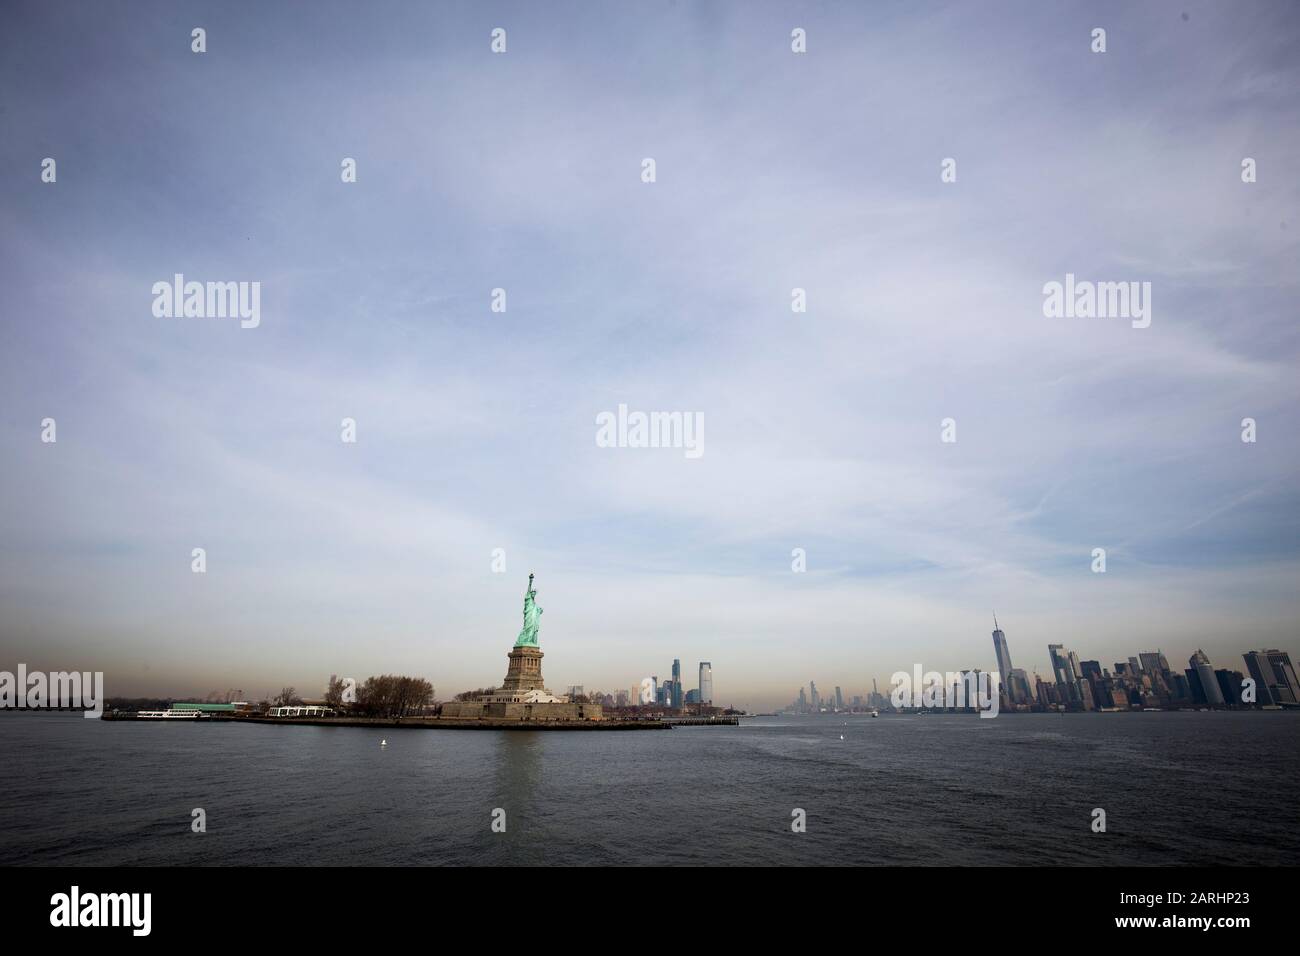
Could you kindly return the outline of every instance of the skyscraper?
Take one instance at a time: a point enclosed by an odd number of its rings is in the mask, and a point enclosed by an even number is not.
[[[1225,703],[1222,692],[1214,672],[1214,668],[1203,650],[1199,649],[1189,660],[1189,667],[1195,670],[1200,680],[1201,689],[1209,706],[1220,705]]]
[[[1171,672],[1169,678],[1171,696],[1176,700],[1181,701],[1185,701],[1194,699],[1191,682],[1185,675]]]
[[[1161,652],[1143,652],[1139,654],[1139,660],[1143,671],[1149,675],[1161,674],[1169,669],[1167,660]]]
[[[1068,665],[1064,662],[1063,645],[1055,644],[1048,644],[1049,662],[1051,666],[1055,683],[1060,685],[1066,682],[1068,675]]]
[[[1011,680],[1014,673],[1013,667],[1004,633],[998,625],[995,613],[994,620],[995,628],[992,635],[996,661],[1001,683],[1007,688],[1007,696],[1012,703],[1021,703],[1019,696],[1020,690]]]
[[[1248,670],[1256,685],[1256,703],[1263,705],[1295,704],[1300,702],[1300,683],[1287,653],[1276,649],[1249,652],[1243,655]]]
[[[1032,687],[1025,669],[1015,668],[1007,679],[1007,685],[1010,697],[1013,703],[1018,705],[1030,703],[1032,698]]]
[[[1300,703],[1300,682],[1287,652],[1275,649],[1271,649],[1263,652],[1267,657],[1273,670],[1282,703]]]
[[[1243,678],[1242,673],[1223,669],[1216,669],[1215,674],[1224,697],[1225,703],[1231,706],[1241,704],[1241,697]]]
[[[1278,703],[1276,694],[1273,685],[1273,678],[1271,665],[1264,651],[1253,651],[1242,655],[1248,671],[1255,683],[1255,702],[1261,706],[1274,705]]]
[[[673,692],[671,701],[669,702],[670,706],[677,709],[681,708],[683,702],[680,660],[674,659],[672,669]]]
[[[1109,694],[1106,690],[1101,666],[1098,661],[1081,661],[1081,673],[1083,680],[1090,688],[1094,705],[1098,709],[1105,706],[1110,706]]]
[[[1079,678],[1076,655],[1072,652],[1066,652],[1063,646],[1058,644],[1050,644],[1048,648],[1050,661],[1062,703],[1078,707],[1082,705],[1082,697],[1078,686]]]
[[[713,685],[711,667],[711,662],[704,661],[699,663],[699,676],[698,681],[699,695],[699,699],[702,704],[711,704],[713,701]]]
[[[1040,706],[1044,709],[1051,709],[1057,702],[1056,685],[1049,684],[1036,674],[1036,695]]]
[[[1097,704],[1091,684],[1085,681],[1080,680],[1076,685],[1080,698],[1080,703],[1083,709],[1089,711],[1097,709],[1099,705]]]

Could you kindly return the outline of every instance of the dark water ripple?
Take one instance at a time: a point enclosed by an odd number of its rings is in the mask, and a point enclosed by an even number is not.
[[[650,733],[518,733],[100,722],[72,714],[0,714],[0,759],[11,781],[0,793],[0,851],[6,864],[321,865],[520,864],[1187,864],[1282,865],[1299,860],[1300,713],[1014,715],[988,720],[957,716],[755,719],[737,728],[686,728]],[[1108,833],[1090,832],[1092,808],[1106,809]],[[807,810],[808,832],[790,832],[791,809]],[[191,809],[207,811],[208,833],[191,833]],[[491,811],[506,809],[507,833],[491,833]]]

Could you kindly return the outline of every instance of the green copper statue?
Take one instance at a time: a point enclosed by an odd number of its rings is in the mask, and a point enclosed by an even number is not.
[[[530,572],[529,579],[529,584],[524,603],[524,625],[516,641],[515,647],[538,647],[539,618],[542,611],[535,602],[536,591],[532,586],[534,575]]]

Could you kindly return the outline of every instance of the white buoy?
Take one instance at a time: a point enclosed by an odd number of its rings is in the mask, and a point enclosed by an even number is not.
[[[844,737],[842,733],[840,736],[840,740],[843,741],[844,739]]]
[[[386,747],[387,743],[386,739],[382,739],[384,740],[381,740],[381,747]]]

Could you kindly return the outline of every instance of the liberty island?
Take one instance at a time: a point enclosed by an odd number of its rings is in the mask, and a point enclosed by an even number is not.
[[[508,669],[501,686],[467,694],[433,707],[410,712],[380,714],[358,713],[348,704],[323,702],[277,707],[264,714],[237,710],[234,704],[206,705],[179,703],[170,711],[104,711],[101,719],[131,721],[170,717],[202,717],[201,724],[244,723],[290,726],[376,727],[450,729],[640,730],[671,729],[679,721],[605,716],[603,705],[578,697],[558,696],[547,690],[542,674],[543,653],[539,645],[539,627],[542,608],[538,606],[534,574],[530,574],[523,605],[523,626],[508,654]],[[737,725],[736,717],[724,716],[690,720],[692,724]],[[432,694],[431,686],[424,682],[427,696]]]

